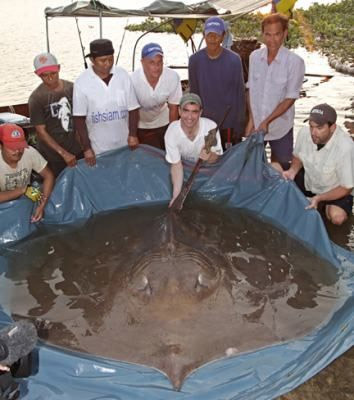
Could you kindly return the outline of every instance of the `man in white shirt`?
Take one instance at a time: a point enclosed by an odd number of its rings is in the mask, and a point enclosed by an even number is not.
[[[288,168],[292,156],[293,144],[293,129],[295,110],[294,102],[299,98],[305,70],[304,61],[300,57],[282,46],[288,34],[288,19],[282,14],[271,14],[262,20],[262,27],[263,39],[265,46],[252,52],[250,58],[249,76],[247,86],[249,90],[248,98],[250,115],[245,134],[247,136],[256,131],[263,131],[265,135],[265,143],[269,142],[271,149],[271,161],[280,163],[284,169]]]
[[[326,216],[333,224],[340,225],[351,215],[353,206],[354,182],[354,143],[349,135],[336,125],[337,113],[329,104],[321,104],[316,106],[311,110],[309,118],[309,126],[302,128],[298,134],[290,169],[282,173],[284,178],[294,180],[306,196],[311,198],[308,208],[316,208],[324,206]]]
[[[166,159],[171,165],[171,176],[173,188],[173,194],[169,206],[170,208],[182,189],[183,181],[183,168],[182,159],[191,162],[195,162],[200,158],[208,163],[212,163],[216,162],[219,156],[223,153],[219,130],[216,135],[217,141],[216,147],[215,145],[208,154],[205,149],[205,136],[207,136],[210,130],[216,127],[216,123],[208,118],[201,117],[202,111],[202,101],[198,95],[191,93],[187,93],[180,98],[179,109],[180,120],[172,122],[167,129],[165,137]]]
[[[164,149],[164,137],[168,124],[178,119],[178,106],[182,93],[180,78],[177,72],[163,65],[163,51],[160,45],[156,43],[148,43],[143,47],[141,55],[141,61],[142,67],[134,72],[131,76],[136,96],[141,107],[139,110],[139,118],[137,136],[137,143],[147,144],[159,148]]]
[[[91,64],[88,69],[83,72],[74,83],[73,102],[73,109],[74,123],[80,137],[85,159],[88,165],[93,166],[96,162],[96,155],[111,150],[130,144],[131,138],[136,136],[139,105],[136,98],[129,74],[122,68],[113,66],[114,56],[114,49],[111,41],[107,39],[98,39],[90,42],[90,54],[86,55],[90,58]]]
[[[14,200],[24,195],[30,182],[32,169],[43,177],[43,188],[39,203],[32,217],[31,222],[37,222],[43,218],[45,206],[52,191],[54,183],[54,177],[48,166],[46,161],[37,150],[27,145],[24,132],[22,128],[14,124],[5,124],[0,127],[0,140],[1,144],[0,161],[0,203]]]

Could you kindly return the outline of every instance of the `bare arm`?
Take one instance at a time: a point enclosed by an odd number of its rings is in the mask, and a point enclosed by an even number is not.
[[[40,201],[40,202],[34,213],[32,217],[31,222],[37,222],[43,218],[44,212],[45,205],[46,205],[51,193],[53,189],[54,183],[55,181],[54,176],[50,169],[46,166],[40,173],[43,179],[43,186],[42,195]]]
[[[138,124],[139,118],[139,108],[129,111],[129,123],[128,121],[129,127],[128,145],[132,150],[134,149],[139,145],[139,141],[137,135]]]
[[[46,145],[52,149],[62,157],[68,166],[72,167],[75,166],[77,161],[75,155],[74,155],[66,150],[55,141],[49,134],[46,129],[46,125],[37,125],[35,126],[37,134],[41,141],[43,141]]]
[[[251,107],[249,90],[247,90],[246,93],[246,102],[249,113],[249,118],[246,126],[245,133],[245,137],[248,137],[255,129],[254,125],[254,121],[252,112]]]
[[[294,156],[293,155],[290,168],[286,171],[283,172],[283,177],[286,179],[294,180],[295,177],[302,167],[303,165],[301,161],[298,157]]]
[[[171,164],[171,171],[170,169],[172,183],[173,187],[173,193],[172,198],[169,204],[169,207],[171,207],[173,203],[178,196],[181,191],[183,183],[183,168],[182,161],[177,162],[179,163]]]
[[[179,116],[178,109],[178,105],[174,104],[168,104],[169,112],[169,123],[170,123],[174,121],[178,120]]]
[[[326,201],[336,200],[346,196],[350,194],[353,188],[349,188],[349,189],[342,186],[337,186],[336,188],[332,189],[331,190],[321,194],[319,194],[311,198],[311,200],[310,204],[305,208],[308,209],[317,208],[319,202]]]
[[[80,142],[83,150],[86,163],[90,166],[94,166],[96,163],[96,159],[95,154],[92,148],[91,149],[91,144],[88,133],[86,122],[86,116],[73,116],[74,126],[79,136]]]
[[[14,200],[22,196],[25,192],[27,188],[28,187],[21,187],[13,190],[4,191],[0,192],[0,203],[6,202],[9,201]]]
[[[268,131],[268,127],[271,122],[283,114],[294,104],[296,99],[291,99],[287,98],[280,102],[269,116],[263,121],[261,123],[257,129],[257,130],[261,130],[267,133]]]

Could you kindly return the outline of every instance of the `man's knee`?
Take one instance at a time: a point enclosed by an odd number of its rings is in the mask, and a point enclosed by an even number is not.
[[[337,206],[329,205],[326,209],[326,215],[329,221],[333,223],[335,225],[342,225],[348,218],[347,213],[341,208]]]

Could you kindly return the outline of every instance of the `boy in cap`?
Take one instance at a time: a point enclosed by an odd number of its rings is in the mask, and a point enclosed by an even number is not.
[[[166,159],[171,165],[171,176],[173,188],[173,194],[169,206],[170,208],[180,192],[183,184],[183,168],[182,159],[194,163],[200,158],[209,163],[213,163],[217,161],[219,155],[223,153],[219,131],[216,133],[217,145],[212,147],[209,153],[204,150],[205,142],[204,137],[207,136],[210,130],[216,128],[216,123],[208,118],[201,117],[202,111],[202,102],[199,96],[193,93],[187,93],[182,96],[179,105],[179,111],[180,119],[171,123],[167,129],[165,137]]]
[[[203,102],[203,116],[212,119],[215,123],[220,123],[227,107],[232,107],[220,130],[222,143],[224,148],[228,147],[239,142],[244,131],[245,123],[245,91],[242,64],[239,55],[230,50],[223,48],[222,44],[225,34],[225,28],[224,21],[218,17],[211,17],[206,20],[204,27],[204,38],[206,43],[206,47],[191,56],[189,60],[189,77],[190,91],[199,95]]]
[[[305,66],[302,58],[283,46],[288,33],[288,18],[280,14],[273,14],[264,18],[262,22],[262,33],[265,46],[252,52],[250,56],[248,81],[247,85],[249,89],[249,119],[245,133],[246,137],[255,131],[263,131],[265,135],[265,143],[269,143],[271,150],[271,161],[279,163],[284,169],[288,168],[291,160],[293,148],[293,128],[295,112],[295,102],[299,97],[305,71]]]
[[[0,126],[0,140],[1,144],[0,161],[0,203],[16,199],[23,195],[26,191],[27,187],[30,183],[32,169],[43,177],[43,189],[39,204],[36,209],[32,217],[31,222],[38,222],[43,216],[45,206],[52,191],[54,183],[54,177],[48,166],[46,161],[37,150],[27,144],[24,132],[22,128],[14,124],[4,124]]]
[[[131,137],[135,138],[137,133],[138,111],[139,105],[136,98],[129,74],[121,67],[113,66],[114,58],[114,49],[111,41],[107,39],[98,39],[90,42],[90,53],[86,56],[90,58],[91,64],[77,79],[74,84],[73,111],[75,126],[78,131],[87,164],[91,166],[95,165],[97,155],[107,151],[119,148],[128,144]]]
[[[156,43],[148,43],[143,48],[141,54],[141,61],[142,67],[131,74],[132,81],[138,101],[141,107],[139,110],[138,137],[138,143],[148,144],[164,150],[164,137],[168,124],[178,119],[178,106],[182,93],[180,78],[177,72],[163,65],[163,51],[160,45]]]
[[[312,109],[309,116],[309,126],[302,128],[298,134],[290,169],[282,173],[285,179],[295,180],[297,185],[310,200],[309,209],[313,208],[317,209],[320,206],[325,208],[325,214],[328,220],[337,225],[341,225],[352,213],[354,186],[354,143],[349,135],[336,125],[337,113],[329,104],[319,104]]]
[[[73,126],[72,115],[72,107],[73,83],[59,78],[60,67],[55,56],[50,53],[41,53],[34,58],[34,66],[36,75],[43,81],[32,93],[29,99],[29,107],[31,123],[35,126],[38,139],[39,150],[48,162],[49,167],[56,177],[66,166],[73,167],[76,165],[78,159],[83,157],[81,147],[76,137]]]

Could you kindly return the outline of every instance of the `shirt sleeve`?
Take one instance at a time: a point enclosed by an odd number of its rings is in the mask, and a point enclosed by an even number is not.
[[[41,154],[34,148],[30,146],[29,149],[31,156],[32,164],[32,168],[35,172],[39,173],[47,166],[47,162]]]
[[[301,155],[303,147],[304,142],[306,139],[305,135],[310,133],[308,132],[308,128],[304,126],[301,129],[297,134],[295,146],[293,151],[293,155],[301,160]]]
[[[174,88],[171,92],[168,98],[168,102],[169,104],[178,105],[180,100],[182,96],[182,88],[180,78],[178,74],[176,74],[178,73],[174,74],[175,79],[175,83]]]
[[[288,77],[286,94],[285,98],[292,99],[296,99],[300,97],[300,92],[303,82],[305,71],[305,66],[304,62],[302,58],[298,56],[294,56],[292,60],[289,64]]]
[[[172,164],[178,163],[181,159],[181,155],[174,137],[175,133],[173,127],[175,124],[171,123],[173,124],[170,124],[166,132],[164,140],[165,140],[166,155],[165,157],[167,162],[171,163]]]
[[[339,157],[339,161],[337,169],[337,173],[339,180],[339,185],[344,187],[348,189],[354,188],[354,146],[349,146],[344,153]]]
[[[82,91],[80,87],[80,83],[79,82],[75,82],[73,92],[73,116],[87,116],[88,112],[88,101],[87,97]]]
[[[128,111],[131,111],[141,107],[137,99],[132,81],[132,80],[129,74],[127,72],[127,78],[126,87],[127,93],[128,107]]]

